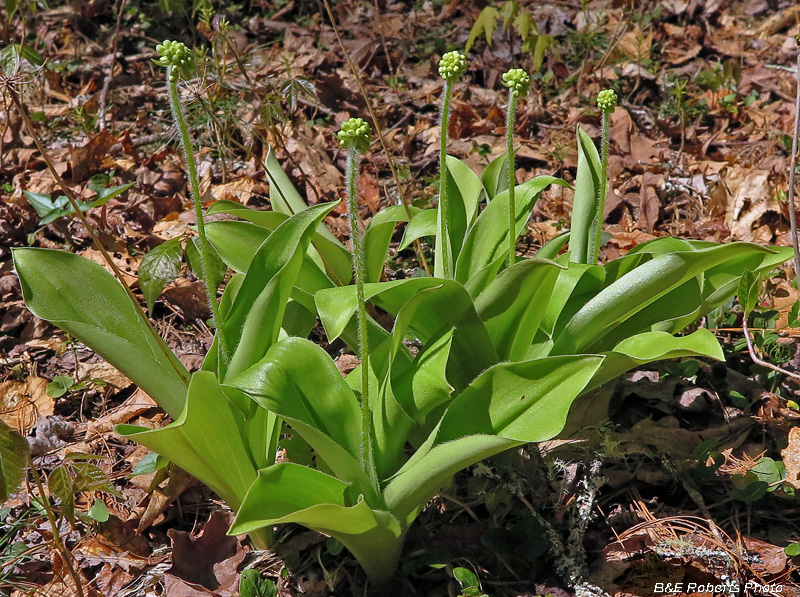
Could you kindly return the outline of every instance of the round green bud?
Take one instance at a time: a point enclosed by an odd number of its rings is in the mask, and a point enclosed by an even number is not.
[[[339,140],[340,146],[348,149],[352,147],[356,148],[361,154],[366,153],[369,147],[371,134],[371,129],[368,123],[361,118],[351,118],[341,124],[341,130],[336,135]]]
[[[455,50],[445,53],[442,57],[439,63],[438,70],[440,75],[444,80],[453,82],[462,76],[466,72],[467,66],[467,61],[465,56],[460,52]]]
[[[156,49],[160,57],[155,62],[161,66],[166,67],[173,67],[170,77],[170,81],[176,82],[179,74],[190,78],[194,71],[194,57],[191,50],[182,42],[167,40],[162,43],[157,45]]]
[[[612,89],[605,89],[607,90],[600,91],[597,97],[597,106],[604,114],[611,114],[617,106],[617,93]]]
[[[502,84],[506,87],[517,97],[527,94],[530,87],[530,77],[525,70],[519,68],[515,68],[508,71],[502,75]]]

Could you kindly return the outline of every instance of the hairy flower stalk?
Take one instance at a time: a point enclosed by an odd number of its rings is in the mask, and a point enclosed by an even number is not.
[[[369,149],[371,130],[368,124],[361,118],[351,118],[341,124],[341,129],[337,134],[341,146],[347,150],[346,174],[347,209],[351,233],[351,240],[353,252],[353,266],[357,297],[357,316],[359,351],[361,371],[362,467],[369,475],[374,485],[378,486],[372,451],[371,428],[371,421],[369,403],[369,354],[366,304],[364,286],[366,275],[366,261],[358,224],[358,204],[357,200],[358,172],[360,155]]]
[[[608,188],[607,173],[608,151],[609,120],[617,105],[617,95],[613,89],[606,89],[599,93],[597,99],[597,105],[602,114],[601,155],[601,171],[597,195],[595,219],[593,222],[590,237],[594,238],[593,257],[590,263],[597,263],[601,242],[602,226],[605,202]]]
[[[439,73],[445,83],[443,93],[441,119],[440,150],[440,187],[439,210],[441,221],[441,227],[438,241],[441,248],[440,255],[436,255],[436,260],[442,264],[436,269],[441,271],[443,278],[453,279],[453,259],[450,238],[449,213],[449,205],[447,197],[447,173],[446,156],[447,136],[450,106],[453,84],[466,72],[467,64],[466,58],[460,51],[452,51],[444,54],[441,59],[438,67]]]
[[[526,71],[515,67],[502,75],[502,84],[509,89],[509,97],[506,122],[507,157],[508,167],[509,223],[508,268],[515,263],[516,255],[516,240],[515,165],[513,138],[516,104],[519,97],[527,94],[530,86],[530,77]]]
[[[218,331],[217,335],[223,365],[227,365],[229,356],[224,335],[218,330],[221,322],[216,294],[218,290],[211,279],[209,251],[204,222],[197,170],[187,126],[182,112],[177,84],[181,76],[188,77],[193,74],[195,66],[191,50],[181,42],[166,40],[155,48],[160,56],[156,63],[167,68],[167,84],[172,114],[180,133],[181,143],[184,152],[190,185],[190,194],[194,205],[199,238],[198,249],[204,284],[215,327]]]

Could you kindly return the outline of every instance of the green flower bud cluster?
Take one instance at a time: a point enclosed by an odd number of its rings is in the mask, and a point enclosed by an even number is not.
[[[607,89],[600,92],[597,97],[597,106],[604,114],[609,114],[613,112],[617,105],[617,93],[612,89]]]
[[[344,148],[354,147],[362,154],[368,150],[370,142],[371,133],[371,129],[368,123],[361,118],[351,118],[341,124],[341,129],[336,135],[339,140],[340,146]]]
[[[502,83],[505,87],[509,88],[516,98],[527,94],[530,87],[531,80],[529,75],[525,70],[518,68],[513,68],[502,75]]]
[[[155,47],[160,57],[155,63],[165,67],[173,67],[169,77],[171,82],[176,83],[180,74],[187,78],[192,76],[195,67],[193,53],[183,42],[167,40]]]
[[[445,53],[442,57],[439,63],[438,70],[441,77],[447,81],[454,81],[461,77],[466,72],[467,66],[467,61],[465,56],[460,52],[455,50]]]

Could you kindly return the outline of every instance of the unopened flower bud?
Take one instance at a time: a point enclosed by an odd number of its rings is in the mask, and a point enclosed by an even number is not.
[[[369,124],[361,118],[351,118],[341,124],[341,129],[336,135],[339,141],[341,147],[346,148],[355,147],[361,154],[366,153],[369,147],[371,134],[371,130]]]
[[[617,93],[612,89],[607,89],[600,92],[597,97],[597,106],[604,114],[611,114],[617,106]]]
[[[460,52],[455,50],[445,53],[442,57],[439,63],[438,70],[440,75],[444,80],[453,82],[462,76],[466,72],[467,66],[467,62],[466,57]]]
[[[511,90],[515,97],[519,97],[527,94],[530,86],[530,77],[525,70],[519,68],[515,68],[508,71],[502,75],[502,84]]]

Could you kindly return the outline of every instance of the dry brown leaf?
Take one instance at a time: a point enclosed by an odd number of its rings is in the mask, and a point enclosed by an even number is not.
[[[180,308],[187,320],[206,319],[211,316],[210,309],[205,294],[205,288],[202,281],[189,282],[185,280],[181,280],[178,285],[166,289],[163,293],[163,298],[172,304]]]
[[[226,535],[233,517],[231,513],[214,511],[198,537],[192,537],[188,533],[171,529],[167,532],[173,543],[172,566],[166,573],[167,583],[167,594],[184,597],[199,595],[216,595],[220,597],[227,597],[235,594],[238,584],[238,576],[237,569],[248,552],[237,539]]]
[[[31,376],[23,382],[11,381],[0,383],[0,401],[2,408],[0,419],[17,431],[25,435],[39,418],[54,414],[55,400],[46,394],[46,389],[49,383],[47,379]]]
[[[86,179],[90,172],[95,171],[108,165],[112,165],[113,161],[108,154],[111,148],[117,141],[117,137],[111,134],[108,129],[104,129],[99,133],[91,138],[83,147],[70,148],[70,157],[73,182],[81,182]]]
[[[89,422],[87,426],[86,437],[89,439],[102,436],[112,431],[115,425],[126,423],[135,417],[150,409],[158,406],[156,402],[141,389],[137,388],[138,389],[117,408],[107,413],[100,418]]]
[[[249,177],[242,177],[228,183],[211,186],[211,196],[217,200],[228,200],[235,201],[246,206],[253,196],[253,192],[256,185],[255,181]]]
[[[789,432],[788,437],[788,444],[781,452],[784,464],[786,468],[786,475],[785,482],[789,484],[796,489],[800,489],[800,428],[796,427],[792,427]]]
[[[156,523],[166,510],[183,491],[187,489],[193,480],[193,477],[178,467],[170,467],[170,477],[166,487],[162,490],[157,490],[151,493],[150,498],[144,512],[141,517],[137,529],[137,533],[140,533]]]

